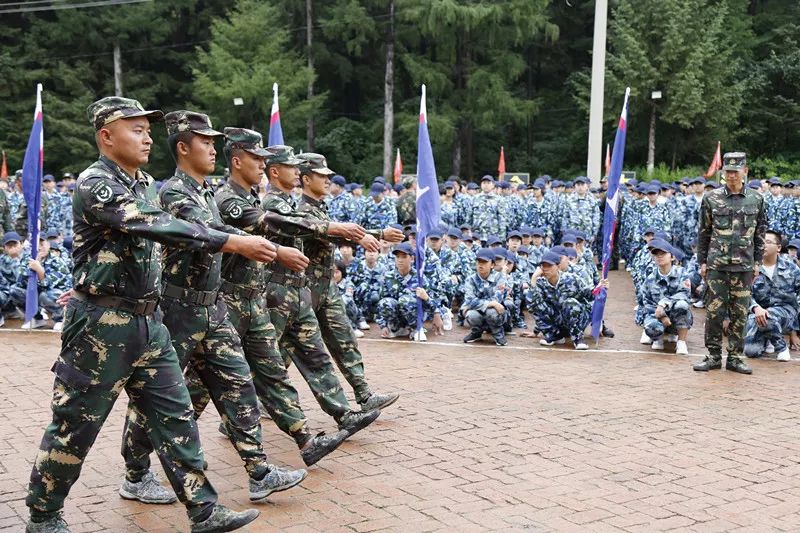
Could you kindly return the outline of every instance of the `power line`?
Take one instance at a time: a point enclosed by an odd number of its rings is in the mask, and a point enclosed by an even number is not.
[[[34,6],[28,5],[34,2],[27,2],[18,7],[0,10],[0,14],[37,12],[44,11],[97,7],[101,7],[148,2],[152,0],[98,0],[96,1],[85,2],[78,4],[52,4],[45,6]]]

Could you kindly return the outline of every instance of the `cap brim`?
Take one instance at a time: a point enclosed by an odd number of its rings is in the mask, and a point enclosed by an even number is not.
[[[724,165],[722,168],[723,171],[736,171],[741,170],[745,167],[744,166],[740,166]]]
[[[328,175],[328,176],[337,174],[335,172],[328,168],[322,167],[324,168],[312,168],[311,170],[312,172],[324,175]]]
[[[270,154],[266,149],[262,148],[247,148],[249,149],[244,149],[244,151],[253,155],[264,158],[268,157]]]
[[[200,135],[211,137],[224,136],[224,133],[218,131],[210,128],[204,128],[206,129],[194,130],[189,130],[193,133]]]
[[[160,110],[145,110],[143,111],[138,111],[131,113],[125,113],[123,117],[119,118],[129,119],[128,118],[146,117],[152,122],[158,122],[164,119],[164,112]]]

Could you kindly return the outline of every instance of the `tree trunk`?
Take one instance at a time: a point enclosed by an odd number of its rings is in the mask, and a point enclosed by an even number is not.
[[[395,5],[394,0],[389,0],[389,29],[386,39],[386,57],[385,72],[384,95],[384,126],[383,175],[388,178],[392,174],[393,168],[392,164],[393,148],[393,124],[394,120],[393,113],[394,67],[393,69],[394,59],[395,36],[394,31],[394,15]]]
[[[461,176],[461,136],[459,131],[456,135],[453,148],[452,157],[452,174],[456,176]]]
[[[656,117],[656,107],[654,103],[651,110],[648,144],[647,169],[647,174],[652,175],[654,168],[655,139]]]
[[[116,96],[123,96],[122,70],[121,61],[121,52],[120,48],[119,43],[115,43],[113,51],[113,67],[114,71],[115,93]]]
[[[306,8],[307,30],[306,42],[307,48],[307,64],[313,75],[308,82],[307,96],[310,101],[314,97],[314,65],[312,48],[313,38],[312,32],[313,28],[313,0],[306,0]],[[313,152],[315,148],[315,123],[313,113],[309,117],[307,123],[307,143],[306,152]]]

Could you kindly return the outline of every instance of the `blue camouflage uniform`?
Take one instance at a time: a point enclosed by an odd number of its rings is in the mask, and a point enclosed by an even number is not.
[[[642,306],[643,324],[645,332],[650,339],[656,340],[666,333],[676,333],[678,329],[687,329],[691,327],[693,322],[689,295],[690,287],[689,276],[683,267],[674,264],[669,273],[665,276],[656,268],[647,278],[642,287]],[[669,328],[665,328],[664,324],[655,316],[656,308],[660,306],[663,307],[672,324]]]
[[[482,332],[487,331],[493,335],[497,335],[501,333],[512,302],[507,299],[503,285],[505,280],[501,273],[491,270],[486,279],[481,278],[479,274],[474,273],[467,277],[464,284],[464,302],[461,307],[461,311],[465,318],[465,322],[471,329]],[[496,301],[505,307],[505,312],[499,313],[493,308],[488,308],[488,304],[492,301]]]
[[[554,287],[544,276],[538,278],[535,284],[528,289],[526,296],[528,309],[533,315],[536,321],[536,327],[544,336],[546,341],[553,342],[569,336],[575,344],[582,342],[585,329],[591,320],[591,311],[590,302],[592,298],[592,287],[587,285],[578,275],[568,272],[560,272],[558,281]]]
[[[411,267],[410,273],[403,277],[396,268],[386,273],[380,286],[379,299],[375,321],[382,328],[387,328],[392,332],[396,332],[406,329],[412,330],[416,329],[417,315],[417,304],[416,289],[419,287],[415,267]],[[425,321],[433,318],[434,313],[443,311],[443,298],[440,287],[440,280],[429,276],[423,276],[423,286],[430,298],[422,304]]]
[[[373,229],[382,229],[387,227],[391,224],[397,223],[397,214],[394,202],[391,198],[385,197],[377,204],[370,198],[366,200],[364,212],[361,219],[361,226],[368,230]]]
[[[503,200],[495,193],[481,193],[473,198],[472,209],[472,226],[474,234],[479,238],[483,240],[493,235],[505,239],[507,229],[506,222],[506,217],[503,211],[505,204]]]
[[[796,266],[791,260],[780,255],[771,279],[762,265],[759,275],[754,279],[752,289],[752,298],[745,330],[744,351],[748,357],[760,357],[764,351],[767,342],[771,342],[777,352],[784,351],[787,347],[784,335],[790,332],[800,310],[800,267]],[[763,327],[757,325],[753,310],[757,305],[768,311],[767,325]]]
[[[348,268],[348,278],[350,278],[354,287],[354,300],[357,304],[363,316],[369,321],[373,320],[377,309],[377,305],[379,301],[380,283],[386,271],[386,267],[379,256],[374,267],[370,268],[367,264],[365,258],[352,262],[351,266],[355,265],[351,272]]]
[[[356,206],[357,199],[349,193],[343,192],[337,196],[332,196],[327,199],[328,212],[332,220],[339,222],[356,222],[361,219],[356,218],[358,210]]]
[[[455,201],[457,208],[457,223],[454,225],[459,227],[464,224],[472,226],[473,222],[472,211],[473,201],[473,197],[464,193],[456,194],[454,201]]]
[[[581,197],[576,192],[566,197],[563,209],[562,229],[563,227],[565,232],[567,228],[583,231],[587,236],[589,242],[593,241],[599,230],[600,226],[600,214],[598,201],[589,193]]]
[[[528,198],[525,210],[524,224],[536,228],[542,228],[545,232],[544,237],[549,237],[552,242],[555,237],[554,232],[554,222],[557,217],[555,209],[556,203],[553,197],[544,196],[541,201],[537,201],[532,195]]]
[[[648,200],[644,200],[639,217],[636,235],[640,236],[644,234],[644,230],[648,228],[669,232],[672,230],[672,215],[667,204],[657,202],[655,206],[651,205]]]
[[[674,237],[677,245],[688,257],[692,255],[692,246],[698,236],[699,222],[699,214],[701,202],[702,201],[692,194],[681,199],[680,205],[676,213],[680,213],[680,220],[676,216],[673,226],[677,225],[680,233],[675,232]]]
[[[342,297],[348,319],[353,329],[358,329],[360,323],[364,318],[359,308],[354,301],[355,293],[355,289],[351,280],[345,277],[341,279],[337,286],[339,292]]]
[[[27,279],[29,254],[24,250],[18,257],[13,258],[4,253],[0,253],[0,309],[3,313],[12,311],[17,307],[24,307],[25,303],[25,289],[27,285]]]

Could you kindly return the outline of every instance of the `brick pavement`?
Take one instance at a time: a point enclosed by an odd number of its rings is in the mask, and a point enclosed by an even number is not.
[[[375,329],[361,342],[371,383],[377,390],[402,392],[402,398],[377,421],[315,467],[301,487],[272,496],[250,531],[544,531],[795,531],[800,529],[800,444],[797,428],[800,417],[800,370],[795,363],[753,361],[754,375],[748,377],[722,371],[701,375],[690,370],[691,358],[652,353],[637,342],[641,331],[631,325],[631,297],[614,297],[607,316],[618,337],[600,342],[600,351],[578,353],[567,348],[541,349],[531,340],[512,338],[508,348],[460,344],[461,330],[423,345],[377,339]],[[53,377],[48,371],[59,345],[54,333],[0,333],[0,529],[20,531],[27,512],[23,500],[31,460],[49,415],[48,403]],[[121,400],[109,418],[68,501],[65,515],[74,532],[185,531],[187,522],[181,505],[154,507],[123,501],[115,494],[123,469],[118,450],[125,405]],[[218,416],[211,408],[201,419],[200,426],[212,478],[223,502],[239,509],[247,506],[246,475],[230,445],[216,431]],[[264,443],[274,462],[298,466],[303,464],[292,442],[265,420]],[[303,402],[316,427],[334,429],[295,372]],[[696,314],[697,330],[690,337],[690,352],[701,353],[702,312]],[[616,273],[611,279],[617,295],[631,293],[626,276]]]

